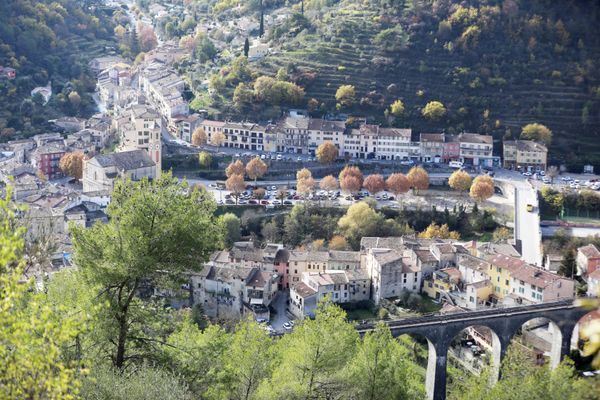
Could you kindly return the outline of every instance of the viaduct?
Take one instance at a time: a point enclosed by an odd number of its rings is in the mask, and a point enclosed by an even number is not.
[[[475,326],[483,326],[489,328],[492,333],[492,355],[491,359],[495,380],[499,379],[500,365],[501,361],[512,338],[526,322],[538,318],[545,318],[549,320],[553,328],[553,340],[551,354],[551,365],[554,369],[560,362],[563,357],[569,354],[573,332],[578,322],[589,310],[582,309],[575,305],[572,299],[532,305],[476,311],[451,313],[440,315],[427,316],[397,321],[391,321],[387,323],[394,337],[406,334],[420,335],[428,340],[428,362],[426,380],[427,398],[431,400],[444,400],[446,396],[446,376],[447,354],[452,341],[464,329]],[[361,336],[375,328],[373,324],[358,326],[357,330]]]

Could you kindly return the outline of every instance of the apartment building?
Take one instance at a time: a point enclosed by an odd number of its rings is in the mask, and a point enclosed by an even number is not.
[[[165,126],[173,135],[177,134],[176,117],[185,116],[189,114],[189,108],[188,103],[183,97],[183,92],[185,88],[185,82],[175,71],[163,63],[155,61],[150,63],[142,69],[139,75],[139,82],[140,88],[148,100],[165,119]]]
[[[438,163],[444,161],[445,133],[420,133],[420,157],[423,162],[433,162]]]
[[[296,115],[294,116],[289,116],[280,121],[278,125],[281,134],[277,136],[277,151],[282,152],[302,154],[307,154],[309,146],[309,118],[301,115]]]
[[[558,275],[528,264],[520,259],[503,255],[491,256],[488,275],[494,288],[492,296],[506,305],[519,304],[532,304],[574,297],[575,282],[571,279]]]
[[[529,171],[546,171],[548,148],[542,144],[528,140],[503,141],[503,167],[509,169],[517,169]]]
[[[174,118],[174,123],[177,128],[177,137],[187,142],[191,143],[192,139],[193,132],[200,126],[203,119],[199,114],[194,113],[190,115],[184,116],[179,116]]]
[[[63,173],[59,165],[60,160],[66,152],[64,142],[61,137],[62,143],[56,142],[39,147],[34,150],[31,158],[32,166],[42,173],[47,179],[55,179],[63,177]]]
[[[319,145],[325,142],[331,142],[338,148],[339,152],[338,156],[343,156],[345,123],[344,121],[332,121],[316,118],[310,118],[308,124],[308,151],[314,156]]]
[[[146,105],[135,104],[128,107],[120,118],[115,119],[114,123],[116,128],[119,141],[118,151],[145,150],[157,167],[156,177],[160,176],[161,169],[162,149],[162,120],[158,112],[154,109]]]
[[[264,145],[265,127],[254,123],[237,123],[227,122],[222,126],[222,131],[225,135],[225,141],[223,145],[225,147],[247,150],[262,151],[264,150]]]
[[[460,159],[465,165],[484,166],[494,166],[495,158],[493,155],[493,138],[489,135],[483,135],[472,133],[462,133],[458,135],[460,151]]]

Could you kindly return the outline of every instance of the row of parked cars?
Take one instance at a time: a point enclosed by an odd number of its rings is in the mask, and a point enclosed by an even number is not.
[[[568,176],[564,176],[566,177],[561,177],[561,181],[573,189],[580,189],[582,186],[592,190],[600,190],[600,182],[598,179],[594,179],[583,181],[583,182],[578,179],[574,179]]]
[[[304,162],[316,161],[316,157],[306,156],[308,155],[302,156],[297,156],[289,155],[281,153],[264,153],[259,155],[252,153],[236,153],[234,158],[253,158],[259,156],[263,160],[291,161]]]

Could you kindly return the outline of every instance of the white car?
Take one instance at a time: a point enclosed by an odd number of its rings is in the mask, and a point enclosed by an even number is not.
[[[292,328],[292,325],[288,322],[287,322],[283,324],[284,329],[289,330],[293,329]]]
[[[263,160],[267,159],[266,158],[266,155],[264,154],[263,154],[259,157]]]
[[[276,157],[276,161],[277,160],[279,161],[283,159],[283,156],[280,154],[279,153]]]

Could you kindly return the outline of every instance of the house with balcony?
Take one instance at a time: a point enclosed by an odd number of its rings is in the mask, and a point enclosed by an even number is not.
[[[444,297],[449,295],[449,292],[456,291],[460,282],[461,275],[459,270],[456,268],[446,268],[434,271],[431,277],[423,280],[423,292],[433,299],[440,300]]]
[[[493,156],[493,140],[492,136],[472,133],[462,133],[458,135],[458,139],[460,150],[459,160],[463,162],[465,165],[482,166],[491,167],[499,165],[499,158]]]

